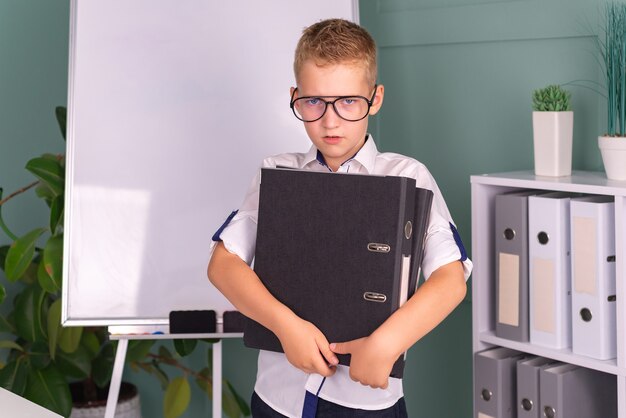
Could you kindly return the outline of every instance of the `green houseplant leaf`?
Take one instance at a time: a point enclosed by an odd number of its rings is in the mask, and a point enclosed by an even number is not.
[[[60,289],[57,285],[53,279],[46,270],[46,265],[41,261],[37,266],[37,280],[42,289],[51,294],[54,294],[60,290]]]
[[[60,163],[57,159],[44,156],[31,159],[26,165],[26,169],[36,176],[41,182],[48,186],[55,196],[61,195],[64,191],[64,170]]]
[[[23,396],[27,399],[64,416],[69,416],[72,407],[72,403],[70,391],[64,376],[55,366],[51,365],[46,368],[41,370],[32,368],[28,374],[26,387]]]
[[[134,362],[139,361],[145,358],[156,341],[152,340],[132,340],[129,342],[128,349],[126,359],[130,362]]]
[[[12,243],[6,256],[5,265],[5,272],[7,279],[13,282],[17,280],[24,274],[31,263],[35,250],[36,240],[45,232],[45,228],[38,228],[29,232]]]
[[[233,386],[228,381],[224,380],[224,384],[228,389],[228,390],[232,395],[237,404],[238,409],[243,416],[247,416],[251,415],[250,409],[246,401],[238,394]]]
[[[158,350],[159,356],[160,356],[166,359],[172,359],[174,358],[170,351],[164,346],[160,346]]]
[[[85,379],[89,377],[91,373],[92,363],[91,365],[92,358],[86,348],[79,345],[76,350],[70,353],[63,352],[62,350],[57,353],[55,361],[62,374],[69,377],[77,379]]]
[[[66,353],[71,353],[75,351],[79,346],[82,337],[83,327],[60,327],[59,332],[58,341],[58,345],[61,350]]]
[[[55,113],[56,117],[62,136],[64,140],[66,139],[66,135],[67,115],[67,108],[63,106],[57,106],[55,109]]]
[[[10,246],[8,245],[2,245],[4,246],[0,246],[0,269],[5,270],[5,262],[7,254],[10,248]],[[0,207],[1,209],[1,205]]]
[[[51,361],[51,357],[49,352],[48,345],[43,341],[37,341],[32,344],[29,354],[29,358],[31,366],[37,369],[42,369],[47,368]]]
[[[57,299],[57,300],[53,302],[48,311],[47,323],[48,337],[48,345],[49,353],[52,359],[55,358],[58,339],[59,334],[61,326],[60,322],[61,320],[61,299]]]
[[[96,385],[102,388],[109,384],[112,374],[115,355],[115,349],[113,345],[110,341],[106,341],[95,358],[92,364],[92,377]]]
[[[62,223],[64,208],[64,195],[58,195],[52,199],[50,207],[50,230],[53,235],[55,234],[58,226]]]
[[[240,397],[236,393],[233,387],[224,379],[223,382],[222,402],[225,415],[231,418],[239,418],[243,415],[246,415],[241,407],[242,403],[246,409],[248,408],[244,400]]]
[[[36,251],[33,260],[28,266],[26,270],[22,276],[19,280],[27,285],[31,285],[37,281],[39,262],[40,256]]]
[[[20,351],[24,351],[24,348],[15,342],[13,341],[7,340],[3,340],[5,341],[0,341],[0,349],[5,348],[9,348],[16,349]]]
[[[14,328],[4,316],[0,314],[0,333],[13,333],[15,332]]]
[[[50,188],[46,185],[42,183],[40,183],[36,186],[35,191],[36,195],[45,201],[48,205],[49,206],[51,206],[52,202],[56,196]]]
[[[198,374],[196,378],[196,384],[206,393],[208,397],[212,400],[213,391],[212,378],[212,372],[208,367],[204,367]]]
[[[169,378],[166,373],[162,370],[158,362],[154,361],[153,364],[153,369],[152,374],[154,374],[157,378],[161,384],[162,390],[166,390],[169,384]]]
[[[96,333],[92,330],[88,329],[84,329],[82,335],[80,344],[85,347],[94,359],[99,353],[101,348],[101,344]],[[103,343],[107,344],[108,342]]]
[[[62,280],[63,245],[63,235],[57,235],[49,238],[44,249],[43,260],[45,271],[52,281],[57,290],[61,288]]]
[[[193,352],[197,344],[198,340],[192,339],[174,339],[174,346],[176,351],[181,357],[185,357]]]
[[[45,293],[38,285],[29,285],[18,296],[16,300],[15,311],[15,326],[18,335],[27,341],[32,342],[46,338],[45,337],[48,330],[44,331],[42,320],[42,315]]]
[[[172,380],[169,384],[165,393],[163,402],[164,408],[164,414],[165,418],[178,418],[186,410],[190,401],[191,391],[188,380],[184,377],[179,377]]]
[[[27,376],[28,372],[25,361],[22,357],[18,357],[18,358],[6,364],[4,368],[0,370],[0,387],[3,387],[18,395],[22,396],[26,387]]]

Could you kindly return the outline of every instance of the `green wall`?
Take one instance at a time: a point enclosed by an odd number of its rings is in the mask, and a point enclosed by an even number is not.
[[[67,98],[67,74],[69,5],[68,1],[1,0],[0,5],[0,187],[4,188],[6,194],[33,181],[34,177],[24,169],[27,160],[46,152],[60,153],[64,151],[64,142],[59,132],[54,114],[54,106],[66,104]],[[32,193],[8,204],[3,211],[7,223],[13,227],[17,233],[23,233],[32,228],[34,222],[45,222],[46,207]],[[7,243],[3,233],[0,242]]]
[[[601,79],[594,42],[589,33],[596,28],[599,8],[597,0],[486,0],[360,0],[361,23],[372,32],[380,47],[380,81],[387,88],[384,108],[372,123],[372,130],[381,148],[410,155],[425,163],[436,177],[470,253],[470,174],[533,168],[530,97],[532,90],[551,83]],[[54,117],[54,106],[66,104],[69,13],[69,0],[1,0],[0,5],[0,184],[8,193],[33,180],[23,168],[27,159],[45,152],[64,152]],[[410,350],[404,388],[411,417],[455,418],[471,416],[471,303],[468,299],[440,326]],[[603,170],[595,139],[604,127],[603,102],[598,94],[575,83],[570,86],[575,114],[574,169]],[[224,341],[224,374],[242,394],[252,390],[256,369],[255,355],[243,347],[240,340]],[[19,234],[46,222],[44,204],[30,194],[11,202],[3,211],[7,221]],[[156,380],[127,370],[126,378],[140,385],[144,417],[161,417],[161,390]],[[209,416],[211,402],[196,391],[186,417]],[[206,353],[198,351],[187,363],[192,368],[204,363]],[[8,242],[2,235],[0,245]]]
[[[3,197],[35,180],[24,168],[27,161],[45,152],[62,153],[65,146],[54,116],[54,106],[65,104],[67,99],[67,65],[69,1],[1,0],[0,5],[0,188],[4,189]],[[47,206],[31,191],[3,205],[3,217],[13,232],[19,235],[47,223]],[[0,231],[0,245],[9,244],[8,238]],[[7,301],[0,308],[0,312],[7,313]],[[10,293],[5,300],[10,301]]]
[[[382,110],[374,120],[371,129],[381,149],[410,155],[426,164],[439,184],[471,257],[471,234],[481,231],[471,231],[470,175],[492,172],[533,169],[531,92],[548,84],[574,83],[566,87],[571,91],[575,116],[573,169],[603,170],[596,140],[604,125],[601,95],[581,85],[592,86],[601,79],[594,37],[589,35],[597,29],[599,2],[592,0],[513,1],[499,0],[360,0],[360,23],[369,30],[377,41],[379,52],[379,82],[385,85],[385,100]],[[471,417],[472,411],[471,298],[467,298],[445,322],[412,348],[407,361],[405,393],[410,416],[446,418]]]

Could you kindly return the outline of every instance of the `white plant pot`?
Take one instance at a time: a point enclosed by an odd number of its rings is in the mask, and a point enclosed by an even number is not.
[[[598,145],[600,149],[605,170],[608,179],[624,181],[626,180],[626,137],[616,137],[600,136],[598,139]]]
[[[534,158],[535,170],[535,174],[539,176],[550,176],[554,177],[567,176],[571,176],[573,133],[573,111],[555,112],[545,112],[533,111],[533,118]]]
[[[115,418],[142,418],[141,413],[141,407],[139,394],[138,393],[134,396],[125,400],[119,400],[114,415]],[[105,418],[106,402],[102,402],[102,405],[74,406],[71,413],[70,418]]]

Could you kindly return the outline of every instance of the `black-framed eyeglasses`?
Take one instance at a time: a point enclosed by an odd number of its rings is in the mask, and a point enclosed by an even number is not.
[[[290,103],[290,107],[297,118],[302,121],[307,122],[313,122],[322,118],[327,111],[328,105],[332,105],[335,112],[339,117],[347,121],[355,122],[363,119],[368,115],[376,94],[377,85],[375,85],[373,95],[369,100],[365,97],[356,95],[352,96],[310,96],[300,97],[294,100],[297,88],[293,91]],[[323,100],[329,98],[336,98],[333,100]]]

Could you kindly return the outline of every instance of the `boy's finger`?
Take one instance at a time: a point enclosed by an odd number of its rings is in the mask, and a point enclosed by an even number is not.
[[[325,377],[329,377],[333,375],[336,371],[336,367],[330,367],[323,358],[322,356],[319,356],[319,361],[315,361],[314,365],[317,373]]]
[[[318,341],[318,347],[320,351],[320,352],[330,366],[336,366],[339,362],[337,357],[334,352],[330,350],[328,343],[322,344],[321,345]]]
[[[334,353],[339,354],[350,354],[352,351],[351,346],[349,342],[346,342],[342,343],[334,343],[330,344],[330,348]]]

